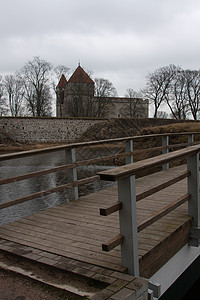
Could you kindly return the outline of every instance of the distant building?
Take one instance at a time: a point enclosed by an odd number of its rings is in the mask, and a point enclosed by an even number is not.
[[[98,98],[94,96],[95,87],[95,83],[83,69],[80,65],[79,65],[72,75],[68,81],[67,80],[64,75],[62,75],[56,89],[57,98],[56,101],[56,107],[57,117],[96,117],[117,118],[121,117],[126,118],[130,117],[141,118],[148,118],[148,106],[149,108],[148,100],[144,100],[140,98],[109,97]],[[101,115],[97,115],[97,109],[99,104],[106,106]]]

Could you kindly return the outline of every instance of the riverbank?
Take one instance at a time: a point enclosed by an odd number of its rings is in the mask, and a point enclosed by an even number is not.
[[[14,136],[12,136],[4,130],[0,130],[0,154],[10,153],[13,152],[26,151],[31,150],[44,148],[57,146],[65,143],[23,143],[16,141]]]
[[[120,119],[118,120],[113,120],[104,124],[96,124],[92,126],[76,140],[71,142],[81,142],[98,140],[105,139],[109,139],[121,137],[142,135],[157,134],[169,133],[188,132],[200,132],[200,122],[188,121],[181,123],[164,124],[158,126],[153,125],[149,126],[144,122],[136,126],[134,119],[131,127],[131,122],[123,122],[119,123]],[[0,130],[0,154],[38,149],[63,145],[70,142],[45,143],[20,143],[15,141],[9,134],[4,131]],[[153,147],[152,142],[154,145],[154,141],[150,140],[147,146],[149,148]],[[136,143],[138,144],[136,148],[140,149],[143,143]]]
[[[52,143],[28,144],[12,143],[8,143],[6,144],[0,144],[0,154],[3,154],[15,152],[26,151],[30,150],[46,148],[51,147],[58,146],[63,144],[65,143]]]

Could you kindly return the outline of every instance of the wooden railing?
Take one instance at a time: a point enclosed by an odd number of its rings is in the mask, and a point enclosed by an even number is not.
[[[0,162],[3,161],[17,159],[21,159],[38,155],[46,154],[64,151],[66,159],[66,164],[55,167],[24,174],[12,177],[0,179],[0,185],[7,184],[50,174],[66,170],[68,178],[68,182],[64,184],[46,190],[40,191],[12,200],[0,203],[0,209],[6,208],[21,203],[37,198],[71,188],[73,188],[73,199],[78,199],[78,186],[89,183],[100,179],[98,175],[80,179],[77,178],[77,168],[94,164],[109,162],[118,159],[125,158],[125,163],[128,164],[133,162],[135,156],[142,151],[142,153],[152,151],[152,149],[152,148],[142,149],[134,149],[133,144],[135,142],[141,141],[145,139],[149,139],[154,138],[162,140],[161,146],[157,146],[153,148],[154,150],[159,150],[163,153],[182,147],[186,147],[194,142],[194,136],[200,134],[199,132],[191,132],[185,133],[182,133],[157,134],[136,136],[89,142],[75,143],[48,148],[26,151],[0,155]],[[77,151],[87,148],[95,149],[99,147],[105,148],[115,144],[118,149],[119,147],[119,153],[89,158],[87,157],[83,160],[77,160],[76,157]],[[169,137],[188,136],[188,140],[187,142],[174,145],[169,144]],[[168,166],[166,162],[163,162],[163,168],[167,168]]]
[[[199,227],[200,229],[200,210],[199,187],[199,160],[200,144],[183,149],[161,155],[123,166],[98,173],[101,179],[101,180],[116,181],[118,182],[118,202],[105,208],[100,209],[100,214],[105,216],[119,210],[120,224],[120,233],[111,240],[102,245],[103,251],[108,251],[121,244],[122,261],[122,265],[128,268],[129,275],[139,276],[138,243],[137,234],[141,231],[181,205],[188,200],[188,213],[192,218],[192,227],[190,239],[190,245],[195,246],[199,246],[200,236]],[[188,191],[177,200],[158,211],[148,218],[141,224],[137,227],[136,202],[181,180],[187,177],[188,179]],[[136,194],[136,176],[141,170],[146,171],[158,166],[168,166],[169,163],[181,158],[187,158],[187,170],[177,177],[137,195]]]

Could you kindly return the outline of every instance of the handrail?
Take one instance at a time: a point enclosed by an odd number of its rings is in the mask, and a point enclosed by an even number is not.
[[[191,218],[191,225],[198,234],[190,236],[189,246],[199,246],[200,242],[200,205],[199,182],[199,160],[200,144],[190,147],[143,160],[113,169],[97,173],[100,177],[101,180],[118,181],[118,202],[103,209],[100,209],[100,214],[106,216],[119,210],[120,228],[120,233],[114,238],[102,244],[102,250],[109,251],[121,244],[122,265],[128,268],[129,275],[139,276],[138,238],[137,237],[138,232],[148,227],[187,201],[188,201],[188,214]],[[171,185],[172,185],[188,176],[188,192],[177,199],[151,215],[138,226],[137,223],[136,202]],[[176,177],[156,186],[136,195],[136,180],[135,178],[139,171],[162,165],[184,157],[187,157],[187,171],[185,171]]]
[[[162,183],[147,189],[144,189],[143,191],[136,195],[136,202],[137,202],[143,199],[172,185],[184,179],[189,177],[192,174],[188,171],[186,171],[181,174],[173,178],[167,180],[163,182]],[[103,208],[100,208],[100,215],[105,216],[112,214],[114,212],[119,211],[122,207],[122,203],[118,201],[117,201]]]
[[[98,145],[111,143],[128,141],[132,140],[134,141],[146,138],[162,137],[169,136],[190,135],[196,134],[200,134],[200,132],[181,132],[179,133],[169,133],[157,134],[143,135],[133,136],[118,138],[101,140],[97,141],[83,142],[72,143],[64,145],[45,148],[41,149],[37,149],[31,150],[12,153],[0,155],[0,161],[14,159],[22,157],[26,157],[28,156],[45,154],[59,151],[68,150],[74,148],[86,147],[90,146],[94,146]]]
[[[157,166],[159,166],[184,157],[188,155],[191,155],[199,152],[200,150],[200,144],[193,146],[165,154],[139,161],[132,164],[126,165],[112,169],[105,171],[97,173],[100,177],[101,180],[115,181],[132,176],[133,175],[137,175],[139,171],[144,170]]]
[[[191,197],[190,194],[187,193],[172,203],[168,205],[159,211],[152,215],[146,220],[137,227],[138,232],[139,232],[146,228],[157,221],[157,220],[161,219],[161,218],[177,208],[178,207],[187,201],[190,200]]]
[[[103,176],[107,180],[113,180],[109,174],[114,170],[112,170],[101,172],[96,176],[86,178],[85,180],[77,180],[76,168],[79,167],[96,163],[103,162],[117,158],[121,158],[128,157],[126,163],[130,164],[131,160],[129,158],[135,154],[142,151],[163,150],[179,147],[185,147],[189,145],[193,142],[193,134],[200,134],[200,132],[182,132],[180,133],[170,133],[146,135],[137,136],[120,138],[106,140],[96,141],[77,143],[73,143],[66,145],[40,149],[8,154],[0,155],[0,162],[4,159],[8,159],[21,158],[32,155],[51,153],[53,151],[57,151],[64,150],[66,153],[66,164],[52,168],[7,178],[0,179],[0,185],[37,177],[61,171],[68,170],[69,180],[68,184],[57,186],[53,188],[38,192],[34,194],[25,196],[14,200],[8,201],[10,203],[1,204],[0,209],[33,199],[37,197],[39,198],[54,192],[72,187],[74,188],[73,196],[76,200],[78,197],[78,185],[99,179],[99,174],[102,180]],[[80,161],[76,161],[75,149],[81,147],[100,145],[115,142],[120,142],[125,141],[129,146],[125,148],[125,153],[114,154]],[[130,146],[133,140],[137,140],[149,138],[175,136],[184,135],[191,136],[188,143],[183,144],[169,145],[168,143],[161,146],[139,150],[133,150],[133,146]],[[131,164],[123,167],[115,168],[114,172],[116,173],[119,169],[123,172],[130,172]],[[159,159],[160,165],[168,161],[169,160],[165,160],[166,155],[175,156],[171,153],[161,155]],[[156,158],[151,158],[149,161],[149,167],[154,166]],[[138,170],[142,168],[143,162],[138,162],[133,165],[138,166]],[[118,175],[114,175],[114,180],[117,180]],[[178,150],[185,152],[184,148],[183,150]],[[119,178],[121,178],[120,174]]]
[[[72,164],[67,164],[60,166],[40,171],[36,171],[31,173],[24,174],[13,177],[11,177],[4,179],[0,179],[0,185],[28,179],[46,175],[48,174],[55,173],[61,171],[68,170],[70,169],[88,165],[100,162],[104,162],[116,158],[114,159],[122,158],[143,152],[149,152],[157,150],[168,149],[174,149],[178,147],[186,147],[190,145],[189,143],[183,143],[185,144],[180,144],[165,146],[160,146],[152,148],[148,148],[139,150],[136,150],[129,152],[117,154],[104,156],[105,157],[99,157],[92,159],[80,161]]]
[[[63,185],[57,186],[53,188],[46,190],[34,193],[27,196],[21,197],[20,198],[9,201],[8,201],[1,203],[0,204],[0,210],[6,208],[22,203],[38,198],[44,197],[44,196],[67,189],[67,188],[76,187],[80,185],[82,185],[86,183],[90,183],[94,181],[99,180],[99,177],[97,176],[93,176],[88,178],[78,180],[75,182],[71,182]]]

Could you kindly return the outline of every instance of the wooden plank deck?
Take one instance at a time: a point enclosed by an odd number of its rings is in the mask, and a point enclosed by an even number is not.
[[[110,188],[82,197],[78,200],[67,203],[24,218],[6,225],[0,227],[0,249],[5,249],[6,241],[10,242],[12,246],[9,251],[15,253],[14,245],[19,246],[30,247],[35,250],[35,254],[43,251],[50,255],[63,257],[69,260],[77,261],[121,272],[127,271],[121,264],[121,255],[119,246],[108,253],[102,251],[101,245],[119,233],[119,219],[118,212],[106,217],[99,215],[99,209],[117,200],[117,185]],[[142,231],[138,233],[140,276],[149,278],[152,275],[189,240],[189,231],[191,224],[191,219],[187,214],[187,204],[183,204],[172,212]],[[137,221],[139,225],[156,212],[177,199],[187,192],[187,178],[177,183],[138,202],[137,203]],[[137,194],[138,194],[162,182],[181,174],[185,170],[186,166],[180,166],[167,171],[163,171],[144,177],[137,179]]]

